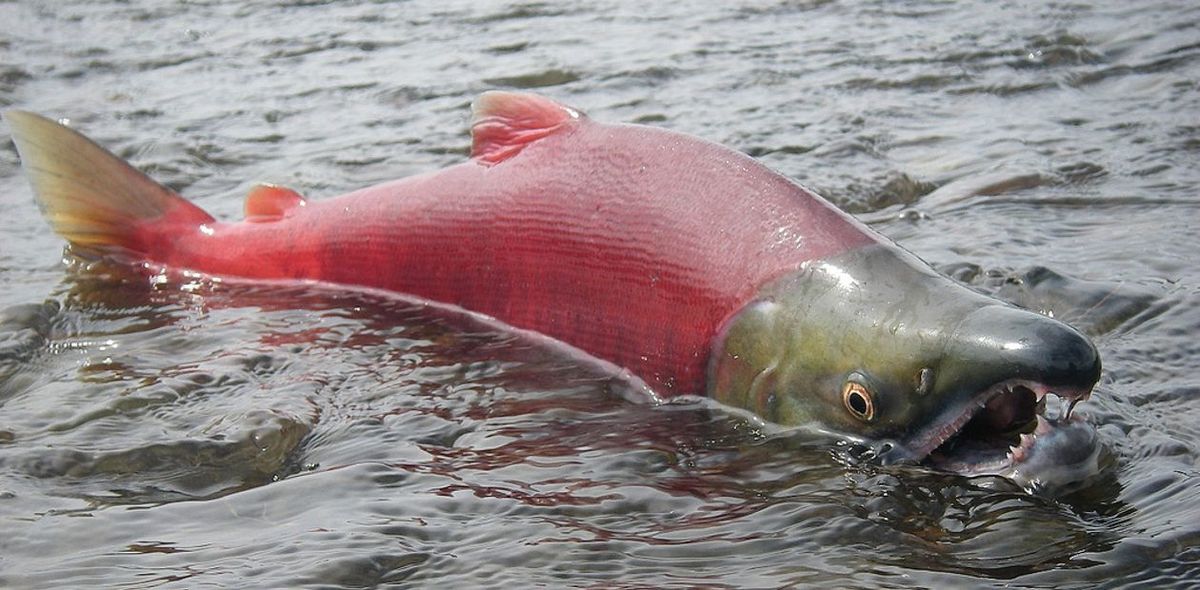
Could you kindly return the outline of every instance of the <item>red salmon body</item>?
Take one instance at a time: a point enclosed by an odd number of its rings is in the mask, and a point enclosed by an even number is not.
[[[711,342],[723,320],[752,297],[762,284],[808,261],[875,241],[873,234],[820,198],[741,153],[689,136],[650,127],[596,123],[563,106],[535,96],[491,93],[478,104],[473,160],[447,169],[375,186],[323,201],[296,202],[261,221],[198,224],[190,217],[178,225],[151,219],[140,227],[145,250],[166,265],[241,277],[309,279],[373,287],[416,295],[493,316],[514,326],[544,333],[632,371],[662,395],[701,393]],[[513,131],[533,119],[534,139]],[[271,208],[270,203],[253,203],[248,208]]]
[[[496,92],[476,100],[471,160],[445,169],[310,203],[286,188],[259,185],[247,196],[245,221],[222,223],[80,135],[43,117],[18,111],[5,114],[43,212],[53,228],[76,248],[226,277],[318,281],[398,292],[484,314],[511,326],[547,335],[634,374],[657,395],[704,394],[778,424],[812,426],[870,447],[868,454],[885,462],[923,461],[961,473],[1004,475],[1030,489],[1084,480],[1099,469],[1097,437],[1070,410],[1091,393],[1102,368],[1097,350],[1085,336],[1059,321],[985,296],[939,273],[810,192],[740,153],[687,135],[642,126],[597,124],[568,107],[538,96]],[[1052,394],[1067,404],[1065,412],[1047,416],[1045,399]]]

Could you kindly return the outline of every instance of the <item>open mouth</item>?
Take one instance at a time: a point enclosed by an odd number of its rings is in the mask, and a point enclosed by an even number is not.
[[[1090,389],[1052,388],[1043,384],[1022,380],[1009,380],[995,385],[976,397],[974,402],[952,414],[911,442],[910,449],[927,464],[940,469],[967,475],[1006,474],[1032,457],[1055,432],[1079,421],[1071,416],[1074,405],[1090,396]]]

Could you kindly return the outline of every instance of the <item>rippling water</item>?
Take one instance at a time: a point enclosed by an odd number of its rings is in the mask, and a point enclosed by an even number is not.
[[[0,1],[0,104],[62,117],[223,218],[238,217],[244,191],[259,180],[287,184],[316,199],[459,161],[466,155],[467,104],[476,93],[495,87],[535,88],[606,121],[640,122],[690,132],[743,150],[817,190],[950,274],[985,291],[1068,320],[1094,336],[1107,368],[1093,400],[1077,409],[1098,426],[1106,449],[1102,477],[1063,497],[1029,496],[1000,481],[863,465],[829,443],[766,430],[718,406],[694,403],[653,407],[630,400],[620,381],[535,341],[471,320],[378,295],[269,285],[215,283],[182,274],[155,286],[127,268],[62,258],[62,243],[40,219],[10,141],[0,148],[0,500],[0,586],[27,587],[665,587],[1181,587],[1200,585],[1200,339],[1200,166],[1200,8],[1193,2],[754,2],[588,3],[74,0],[52,3]]]

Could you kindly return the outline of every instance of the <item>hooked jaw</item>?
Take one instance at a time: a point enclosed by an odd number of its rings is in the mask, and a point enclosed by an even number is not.
[[[1086,480],[1098,472],[1101,447],[1096,430],[1071,409],[1090,395],[1090,389],[1050,389],[1039,383],[1011,382],[996,385],[980,397],[989,400],[968,408],[942,427],[929,430],[923,448],[915,448],[913,453],[925,453],[920,463],[940,470],[967,476],[1001,476],[1030,491],[1059,490]],[[1058,397],[1063,402],[1055,415],[1047,412],[1047,400]],[[995,416],[1005,417],[997,423]]]
[[[1101,371],[1100,356],[1090,341],[1072,328],[1050,318],[1024,310],[998,305],[981,308],[968,314],[947,345],[947,352],[938,389],[946,400],[956,400],[922,426],[911,431],[906,441],[895,450],[892,460],[906,458],[965,475],[1001,475],[1020,480],[1019,474],[1030,472],[1036,462],[1039,480],[1065,479],[1064,473],[1076,474],[1096,461],[1098,448],[1094,431],[1071,413],[1078,402],[1088,399]],[[1047,411],[1054,399],[1058,407],[1052,414]],[[1018,481],[1028,486],[1039,482]]]
[[[997,460],[971,463],[961,460],[955,461],[953,452],[973,445],[978,453],[981,445],[991,443],[994,451],[1003,449],[1005,462],[1011,464],[1024,460],[1036,441],[1036,436],[1042,433],[1055,422],[1063,423],[1080,418],[1071,415],[1075,404],[1088,398],[1091,392],[1091,388],[1052,388],[1042,383],[1015,379],[996,384],[981,393],[974,402],[961,409],[957,409],[911,437],[906,445],[905,454],[916,460],[928,459],[954,471],[986,471],[990,467],[1005,467]],[[1061,400],[1059,414],[1047,416],[1047,399],[1054,396]]]

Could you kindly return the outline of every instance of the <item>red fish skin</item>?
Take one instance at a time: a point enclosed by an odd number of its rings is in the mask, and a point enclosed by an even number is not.
[[[762,285],[797,269],[806,262],[884,240],[823,199],[739,152],[687,135],[638,125],[608,125],[579,117],[492,165],[478,158],[447,168],[300,205],[277,221],[196,224],[193,215],[142,223],[138,236],[156,262],[217,275],[270,279],[308,279],[402,292],[487,314],[516,327],[542,332],[635,373],[660,395],[703,394],[709,353],[723,321],[752,299]]]

